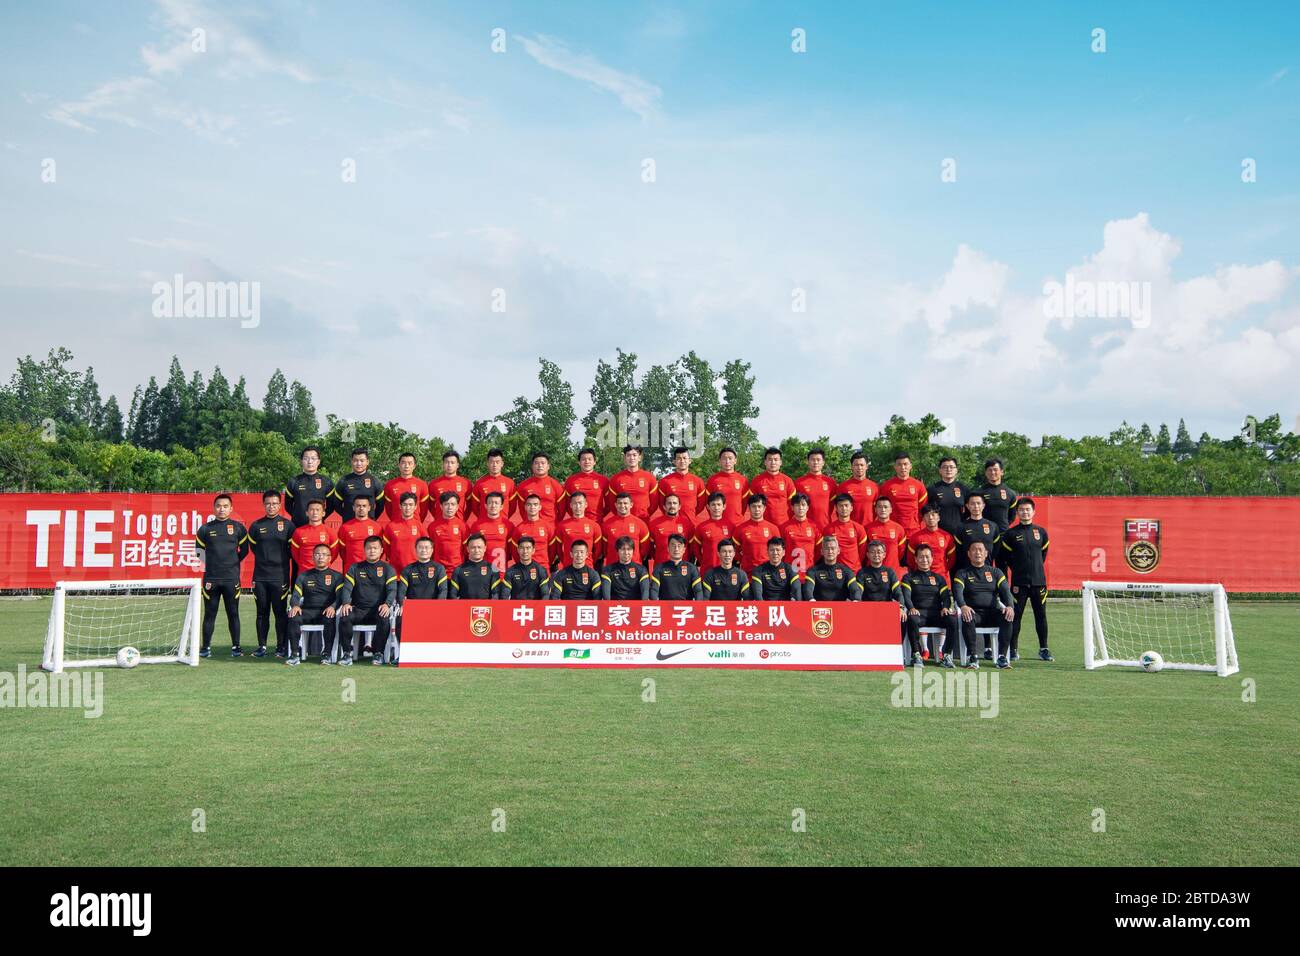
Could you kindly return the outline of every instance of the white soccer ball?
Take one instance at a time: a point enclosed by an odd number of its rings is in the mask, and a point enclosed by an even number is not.
[[[1144,671],[1151,673],[1159,672],[1163,669],[1164,663],[1163,656],[1154,650],[1145,652],[1140,655],[1139,662]]]
[[[127,646],[122,648],[117,652],[116,661],[118,666],[124,668],[134,668],[139,662],[140,652],[133,646]]]

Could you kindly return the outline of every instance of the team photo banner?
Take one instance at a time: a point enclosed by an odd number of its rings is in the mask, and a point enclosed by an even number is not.
[[[408,601],[403,608],[400,666],[559,667],[703,667],[848,670],[901,670],[901,638],[897,604],[852,602],[688,602],[434,601]]]

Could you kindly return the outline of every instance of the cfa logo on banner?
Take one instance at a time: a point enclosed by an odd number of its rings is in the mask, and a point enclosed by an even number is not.
[[[470,617],[469,628],[472,635],[479,638],[485,637],[490,633],[492,625],[492,608],[484,606],[476,606],[470,608]]]
[[[830,637],[833,631],[833,609],[828,607],[813,607],[811,611],[811,631],[816,637],[824,639]]]
[[[1124,519],[1124,552],[1127,564],[1135,572],[1145,574],[1154,570],[1159,563],[1161,556],[1161,522],[1157,519]]]

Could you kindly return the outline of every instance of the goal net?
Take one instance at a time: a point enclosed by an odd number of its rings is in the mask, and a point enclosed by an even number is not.
[[[1146,651],[1157,651],[1164,659],[1165,668],[1212,671],[1226,677],[1239,669],[1225,590],[1220,584],[1176,584],[1083,582],[1085,665],[1089,670],[1106,665],[1141,666],[1139,658]]]
[[[56,673],[68,667],[115,666],[118,650],[131,645],[139,651],[139,664],[177,662],[198,665],[200,610],[200,581],[195,579],[89,582],[59,582],[54,592],[41,668]]]

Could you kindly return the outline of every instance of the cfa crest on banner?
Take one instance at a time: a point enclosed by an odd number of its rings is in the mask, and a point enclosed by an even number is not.
[[[824,639],[830,637],[833,631],[833,609],[828,607],[813,607],[811,611],[811,631],[816,637]]]
[[[473,636],[480,638],[487,636],[491,630],[492,624],[492,608],[485,606],[472,606],[470,610],[469,630]]]
[[[1124,552],[1127,564],[1135,572],[1145,574],[1155,569],[1159,563],[1161,556],[1161,522],[1157,519],[1124,519]]]

